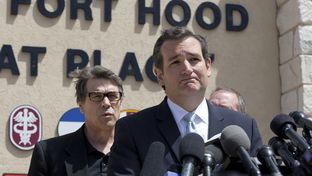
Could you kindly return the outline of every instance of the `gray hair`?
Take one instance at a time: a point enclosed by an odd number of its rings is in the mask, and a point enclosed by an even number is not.
[[[246,110],[246,106],[245,101],[241,94],[239,92],[232,88],[221,87],[217,87],[211,94],[212,96],[215,92],[219,91],[223,91],[232,93],[236,95],[238,100],[237,108],[239,112],[244,113],[248,112]]]
[[[85,100],[87,96],[87,89],[86,85],[88,80],[95,78],[102,78],[107,79],[113,82],[118,88],[122,95],[123,97],[123,90],[122,81],[120,77],[110,70],[104,67],[97,65],[98,66],[90,67],[86,67],[82,70],[78,70],[78,69],[71,73],[71,76],[77,79],[75,82],[76,83],[75,87],[76,91],[75,96],[76,94],[76,101],[77,103],[85,101]]]

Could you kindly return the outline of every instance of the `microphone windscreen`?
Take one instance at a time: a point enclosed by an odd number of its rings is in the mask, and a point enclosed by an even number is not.
[[[187,157],[193,157],[197,159],[198,161],[202,161],[204,154],[204,142],[201,136],[195,133],[187,133],[182,139],[180,145],[180,151],[179,156],[180,154],[180,159],[182,162],[184,158]]]
[[[260,148],[258,148],[257,153],[257,157],[262,164],[263,164],[267,163],[265,161],[266,158],[270,157],[274,157],[274,153],[271,147],[266,145],[264,145]]]
[[[152,143],[149,148],[146,156],[144,160],[144,161],[140,175],[141,176],[160,176],[162,171],[163,159],[164,159],[165,151],[165,147],[163,143],[156,141]]]
[[[284,131],[284,126],[287,124],[291,125],[294,130],[296,131],[297,129],[296,125],[292,118],[289,116],[285,114],[279,114],[275,116],[271,122],[270,125],[271,130],[278,136],[284,138],[284,139],[288,139]]]
[[[223,152],[220,148],[213,144],[210,144],[206,146],[205,149],[205,154],[210,154],[214,158],[216,163],[218,164],[222,163],[223,159],[224,161],[224,156]]]
[[[249,150],[251,144],[248,136],[244,130],[240,127],[236,125],[231,125],[224,128],[221,134],[220,140],[222,147],[226,154],[227,154],[234,157],[238,157],[237,150],[240,146],[244,147],[247,150]]]
[[[278,149],[282,144],[282,139],[278,137],[273,137],[268,141],[268,145],[272,147],[270,148],[272,148],[274,153],[277,154],[278,154]]]
[[[289,116],[293,118],[296,123],[298,124],[300,119],[305,118],[305,114],[303,112],[297,111],[292,111],[294,112],[290,112],[289,115]]]

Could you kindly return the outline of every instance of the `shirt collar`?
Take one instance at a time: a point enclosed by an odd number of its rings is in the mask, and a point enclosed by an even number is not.
[[[196,109],[195,112],[200,119],[205,123],[208,124],[209,111],[207,102],[205,98],[203,100]]]
[[[105,156],[105,154],[104,154],[101,152],[100,152],[91,145],[86,136],[85,130],[83,130],[83,134],[86,147],[87,153],[88,154],[94,153],[98,153],[104,155]],[[106,154],[108,157],[110,154],[110,152]]]
[[[83,130],[83,134],[86,147],[87,151],[87,153],[91,153],[95,151],[97,151],[89,142],[86,136],[85,130]]]
[[[184,109],[180,106],[176,104],[168,97],[167,100],[168,105],[173,115],[177,122],[180,122],[185,115],[189,112]],[[204,123],[208,124],[208,116],[209,114],[207,102],[205,98],[204,98],[197,108],[195,109],[195,113]]]

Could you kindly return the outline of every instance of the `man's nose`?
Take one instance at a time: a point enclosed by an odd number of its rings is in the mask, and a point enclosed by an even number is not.
[[[185,59],[182,65],[183,66],[182,71],[183,74],[190,74],[191,73],[193,69],[192,70],[192,65],[190,63],[187,59]]]
[[[102,101],[101,104],[103,107],[110,107],[111,105],[110,101],[107,96],[105,96]]]

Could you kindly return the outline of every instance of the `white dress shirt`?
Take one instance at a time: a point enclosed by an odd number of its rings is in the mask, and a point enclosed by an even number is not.
[[[193,111],[197,116],[194,121],[195,125],[195,129],[197,134],[198,134],[202,137],[205,142],[207,142],[208,138],[208,132],[209,118],[209,114],[207,102],[205,98],[204,98],[197,108]],[[182,136],[184,136],[186,132],[185,131],[185,122],[183,122],[183,117],[189,112],[184,109],[170,100],[171,99],[167,98],[167,102],[170,109],[172,113],[180,132]]]

